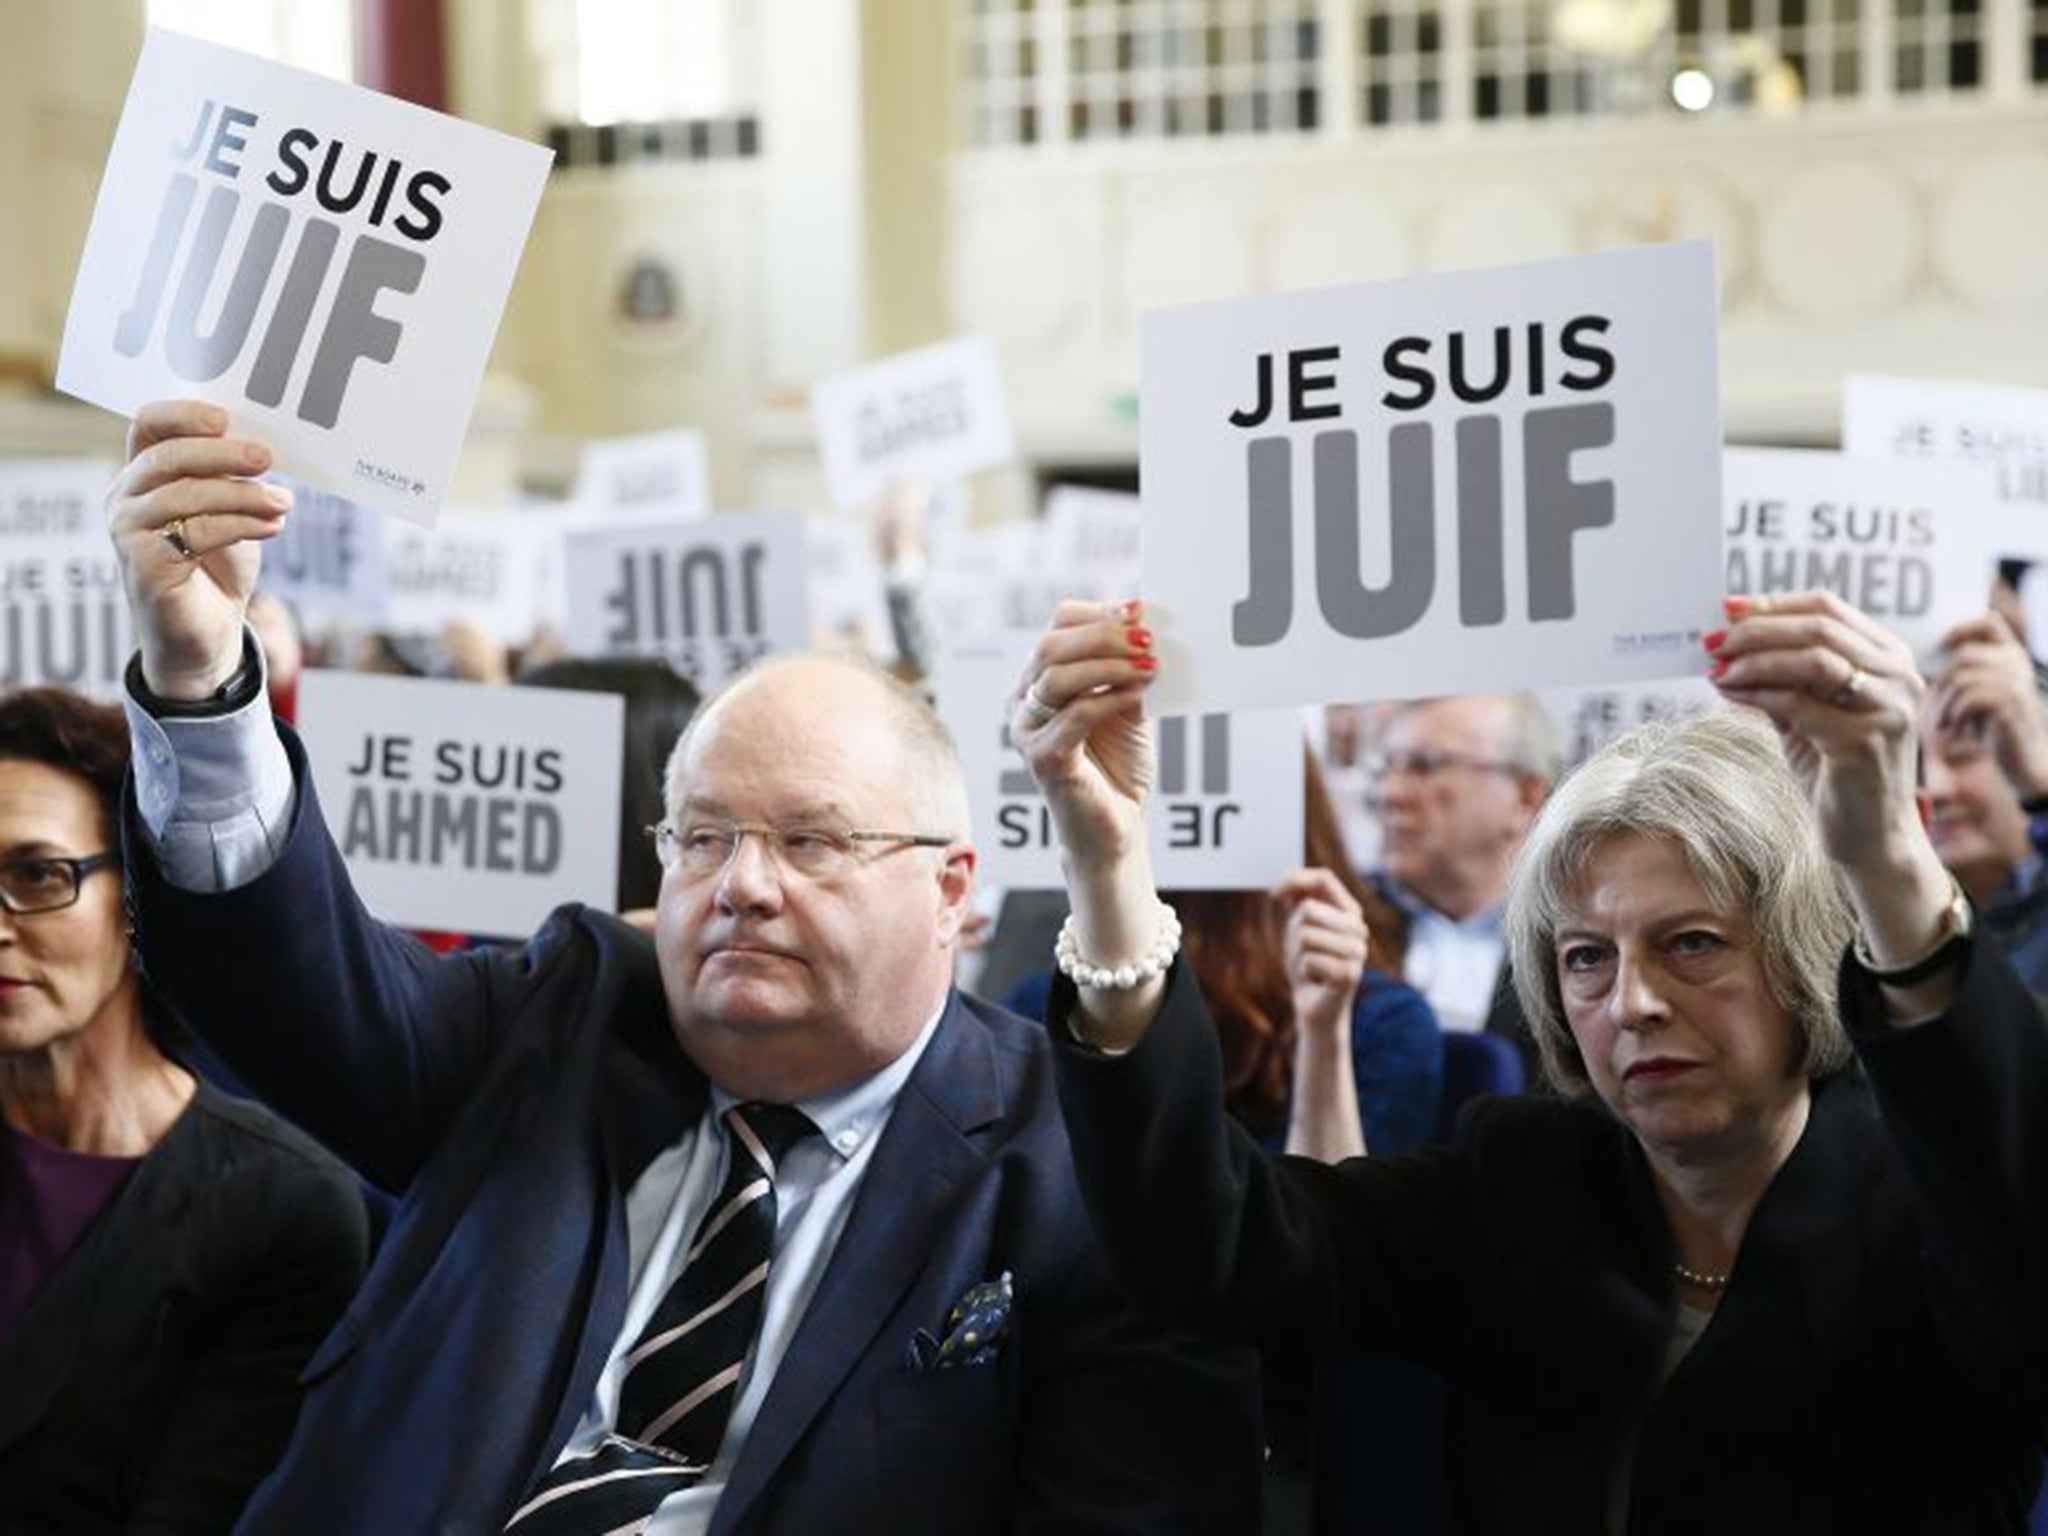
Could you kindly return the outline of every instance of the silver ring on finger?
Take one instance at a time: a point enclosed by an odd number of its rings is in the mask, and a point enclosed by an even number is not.
[[[164,540],[178,559],[188,562],[197,560],[200,554],[187,541],[184,530],[186,518],[180,515],[169,520],[159,531]]]
[[[1048,703],[1039,692],[1038,683],[1035,679],[1025,692],[1022,702],[1030,724],[1035,728],[1045,724],[1057,715],[1058,707]]]
[[[1853,664],[1851,672],[1833,695],[1830,702],[1837,708],[1846,709],[1854,708],[1860,703],[1862,695],[1862,685],[1866,675],[1861,667]]]

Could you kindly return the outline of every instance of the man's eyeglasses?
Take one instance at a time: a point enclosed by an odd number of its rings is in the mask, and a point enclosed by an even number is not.
[[[1517,775],[1525,771],[1518,765],[1508,761],[1452,751],[1429,751],[1424,750],[1368,755],[1362,763],[1369,780],[1379,781],[1398,773],[1412,776],[1425,781],[1453,768]]]
[[[35,915],[67,908],[78,902],[84,879],[96,870],[118,864],[118,854],[108,851],[81,857],[38,856],[0,864],[0,906],[15,916]]]
[[[891,844],[900,847],[946,847],[957,840],[947,835],[849,829],[829,823],[797,822],[781,825],[755,825],[700,819],[678,828],[666,822],[649,827],[661,865],[693,881],[712,877],[726,868],[746,836],[757,836],[768,854],[785,874],[811,881],[827,881],[878,855],[864,854],[862,844]]]

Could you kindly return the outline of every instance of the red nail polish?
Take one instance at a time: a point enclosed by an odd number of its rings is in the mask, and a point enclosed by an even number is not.
[[[1722,605],[1726,614],[1731,620],[1743,617],[1750,611],[1751,605],[1750,600],[1744,596],[1729,596],[1724,598]]]
[[[1132,665],[1141,671],[1150,672],[1156,670],[1158,663],[1157,657],[1150,654],[1143,654],[1130,658]]]
[[[1149,649],[1153,643],[1153,634],[1149,629],[1142,627],[1133,627],[1127,630],[1127,640],[1131,647],[1140,650]]]
[[[1723,629],[1716,629],[1705,634],[1702,638],[1703,647],[1710,653],[1718,651],[1725,642],[1727,637],[1727,631]]]
[[[1709,671],[1709,677],[1719,679],[1728,669],[1729,664],[1726,659],[1718,658],[1711,665]]]
[[[1118,609],[1118,616],[1125,624],[1134,624],[1140,617],[1142,610],[1141,600],[1131,599],[1123,602]]]

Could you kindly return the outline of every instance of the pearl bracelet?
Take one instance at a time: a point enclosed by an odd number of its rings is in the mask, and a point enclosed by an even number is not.
[[[1058,969],[1081,987],[1097,990],[1131,990],[1166,972],[1180,949],[1182,928],[1176,912],[1169,904],[1161,901],[1158,905],[1160,920],[1159,934],[1149,952],[1140,961],[1115,967],[1099,967],[1082,960],[1079,954],[1072,913],[1068,915],[1058,933],[1054,953]]]

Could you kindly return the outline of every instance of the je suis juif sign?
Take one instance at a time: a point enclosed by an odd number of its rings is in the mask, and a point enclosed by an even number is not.
[[[1145,594],[1165,660],[1150,706],[1164,714],[1576,683],[1635,681],[1704,671],[1698,635],[1719,622],[1721,560],[1716,305],[1710,248],[1690,243],[1514,267],[1158,311],[1142,319],[1141,436]]]
[[[155,28],[148,33],[108,160],[67,318],[57,385],[70,394],[129,416],[151,399],[196,397],[228,409],[236,429],[269,443],[282,470],[366,506],[429,523],[446,494],[478,385],[551,157],[541,148],[388,97]]]
[[[112,472],[110,465],[90,460],[0,460],[0,687],[54,685],[108,700],[119,696],[121,675],[133,646],[131,621],[118,563],[106,534],[102,500]]]

